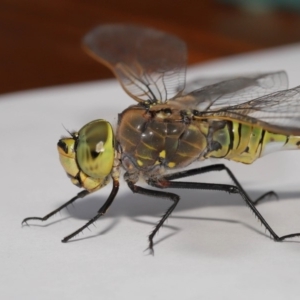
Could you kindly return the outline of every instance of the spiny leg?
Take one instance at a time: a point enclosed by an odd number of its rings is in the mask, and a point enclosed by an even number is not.
[[[22,222],[22,224],[27,223],[27,221],[32,220],[36,220],[45,221],[47,220],[54,215],[75,201],[80,198],[84,198],[85,196],[89,194],[90,193],[86,190],[84,190],[80,192],[74,197],[59,207],[43,217],[31,217],[25,218]]]
[[[267,198],[274,197],[278,200],[279,199],[277,193],[273,191],[268,191],[270,192],[266,192],[260,196],[255,200],[253,200],[255,201],[251,200],[254,205],[256,205],[262,201],[263,200]]]
[[[148,237],[149,243],[148,249],[149,249],[151,254],[153,255],[154,254],[153,245],[153,239],[156,234],[165,221],[176,207],[180,199],[181,198],[177,195],[173,193],[165,192],[154,190],[146,189],[136,185],[129,181],[127,183],[129,188],[131,189],[133,193],[137,193],[139,194],[168,199],[172,201],[173,201],[173,203],[164,214],[151,233]]]
[[[278,198],[277,194],[273,191],[267,192],[262,195],[255,200],[253,201],[246,192],[239,182],[235,176],[229,168],[223,164],[215,164],[213,165],[207,166],[199,168],[192,169],[184,171],[178,172],[164,176],[163,178],[169,180],[179,179],[182,178],[199,174],[201,174],[214,171],[220,171],[225,170],[229,176],[235,184],[247,197],[254,205],[257,205],[259,202],[267,197],[274,196],[278,199]]]
[[[174,202],[168,209],[162,217],[151,233],[148,238],[149,240],[149,248],[152,254],[154,253],[153,246],[153,241],[154,237],[160,228],[173,211],[177,205],[180,199],[178,195],[171,193],[154,190],[146,189],[136,185],[131,182],[127,182],[130,189],[135,193],[156,197],[169,199]],[[201,183],[203,189],[217,189],[226,191],[230,193],[239,193],[238,188],[234,186],[221,184],[217,184]],[[162,187],[156,182],[149,181],[148,184],[157,187]]]
[[[221,164],[216,165],[179,172],[163,176],[157,181],[149,180],[147,183],[152,186],[160,188],[169,188],[192,189],[199,189],[222,190],[227,191],[231,193],[239,193],[250,208],[260,221],[271,234],[275,241],[282,241],[287,238],[291,238],[293,237],[300,236],[300,233],[294,233],[281,236],[278,236],[267,222],[260,213],[255,206],[255,202],[252,201],[241,186],[229,169],[225,167]],[[228,185],[214,184],[205,183],[189,182],[178,182],[180,181],[173,182],[170,180],[178,179],[189,176],[203,173],[208,172],[214,170],[219,170],[226,169],[230,175],[231,173],[234,181],[237,185],[237,187]]]
[[[94,223],[97,219],[104,215],[112,203],[115,198],[116,194],[117,195],[119,188],[119,181],[115,179],[113,181],[113,187],[111,192],[108,198],[104,204],[99,210],[98,213],[83,226],[78,229],[71,234],[65,237],[62,241],[64,243],[68,242],[71,239],[75,236],[77,235],[90,225]]]

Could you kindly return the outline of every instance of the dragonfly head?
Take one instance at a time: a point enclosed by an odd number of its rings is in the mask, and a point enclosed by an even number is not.
[[[71,137],[60,139],[57,145],[59,154],[60,161],[67,174],[71,178],[72,183],[89,191],[94,191],[102,187],[108,183],[109,177],[113,167],[115,149],[114,148],[114,132],[109,122],[102,120],[95,120],[85,125],[77,132],[71,133]]]

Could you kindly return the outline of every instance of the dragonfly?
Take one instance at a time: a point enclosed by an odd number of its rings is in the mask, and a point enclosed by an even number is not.
[[[74,197],[53,211],[43,217],[29,217],[24,219],[23,223],[33,220],[45,221],[78,199],[86,196],[102,188],[112,181],[112,189],[106,201],[93,218],[77,230],[65,237],[61,242],[67,242],[104,215],[118,194],[121,169],[124,170],[124,179],[130,190],[134,193],[170,200],[171,204],[148,237],[149,249],[153,253],[154,237],[178,204],[180,198],[176,193],[164,191],[169,188],[223,191],[234,194],[239,194],[276,242],[300,235],[295,233],[278,236],[258,210],[256,205],[267,196],[276,196],[275,192],[271,191],[254,200],[250,197],[232,172],[226,165],[221,163],[194,168],[188,168],[192,163],[210,158],[221,158],[246,164],[250,164],[264,155],[275,151],[300,148],[300,86],[288,90],[287,73],[280,71],[226,78],[210,82],[190,92],[185,92],[187,57],[186,43],[174,35],[151,28],[121,24],[98,25],[83,38],[84,49],[94,58],[109,68],[115,75],[125,92],[136,102],[119,114],[117,127],[115,131],[110,123],[102,119],[95,120],[85,125],[77,132],[71,132],[69,137],[61,138],[57,145],[60,161],[72,183],[83,189]],[[179,179],[200,174],[225,171],[232,180],[232,184],[225,184],[181,181]],[[138,185],[142,178],[151,188]]]

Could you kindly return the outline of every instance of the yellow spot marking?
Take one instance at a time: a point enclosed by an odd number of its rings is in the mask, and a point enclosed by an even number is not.
[[[167,151],[163,150],[159,153],[159,157],[164,158],[166,157],[166,152]]]
[[[163,119],[164,119],[171,115],[171,113],[167,112],[160,111],[160,112],[156,114],[156,117]]]
[[[169,162],[167,166],[170,168],[174,168],[176,164],[175,162]]]
[[[139,166],[143,166],[143,162],[142,161],[138,159],[137,162]]]

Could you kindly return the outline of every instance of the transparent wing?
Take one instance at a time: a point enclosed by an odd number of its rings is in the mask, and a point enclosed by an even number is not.
[[[183,92],[184,95],[203,88],[207,86],[214,85],[225,81],[229,81],[235,79],[244,78],[248,78],[252,79],[261,77],[262,76],[267,75],[271,73],[280,73],[284,71],[275,71],[277,72],[268,72],[267,74],[260,72],[252,73],[248,73],[230,74],[221,76],[205,77],[198,76],[193,79],[186,82],[184,91]],[[283,81],[283,85],[282,89],[284,89],[288,88],[287,83],[287,74],[284,72],[285,80],[281,79]]]
[[[113,25],[105,25],[97,27],[90,32],[84,37],[83,42],[88,53],[111,69],[115,74],[125,91],[134,99],[139,102],[148,100],[162,102],[174,97],[184,89],[185,83],[186,61],[187,52],[185,43],[176,37],[154,29],[121,24],[115,24]]]
[[[268,130],[289,135],[291,134],[300,135],[300,86],[291,89],[280,91],[237,105],[218,109],[214,111],[210,111],[195,113],[201,118],[219,118],[238,121],[242,123],[248,123],[257,126],[261,126]]]
[[[175,100],[181,102],[187,106],[196,108],[201,111],[212,110],[233,106],[274,92],[288,88],[288,78],[286,72],[283,71],[273,72],[273,73],[246,75],[226,80],[205,86]]]
[[[198,90],[206,86],[212,85],[225,81],[233,79],[240,77],[244,77],[255,76],[254,74],[237,74],[235,75],[230,76],[212,77],[198,77],[193,79],[186,82],[184,91],[183,92],[184,96],[185,95],[192,92],[196,90]],[[256,75],[258,75],[257,72]]]

